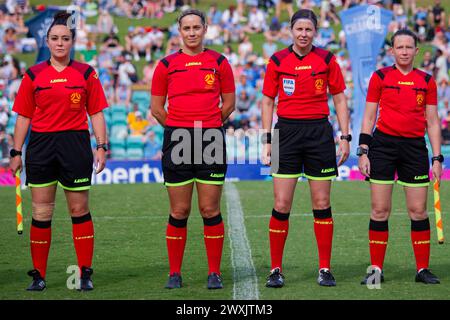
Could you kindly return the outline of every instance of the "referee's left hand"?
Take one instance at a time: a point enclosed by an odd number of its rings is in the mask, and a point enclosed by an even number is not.
[[[94,162],[96,169],[96,174],[98,174],[103,171],[104,167],[105,169],[106,159],[105,151],[103,148],[99,148],[96,152],[95,158],[95,162]]]
[[[339,147],[337,152],[337,156],[340,156],[340,158],[337,165],[338,167],[344,163],[348,158],[350,153],[350,145],[348,141],[344,139],[343,139],[339,141]]]

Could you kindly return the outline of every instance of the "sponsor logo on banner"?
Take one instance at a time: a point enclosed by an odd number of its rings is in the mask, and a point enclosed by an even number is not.
[[[295,89],[295,80],[291,79],[283,79],[283,89],[286,95],[290,96],[294,93]]]

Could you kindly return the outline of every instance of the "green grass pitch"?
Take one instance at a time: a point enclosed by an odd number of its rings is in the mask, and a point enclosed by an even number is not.
[[[76,258],[71,237],[71,222],[68,216],[63,192],[58,190],[47,276],[47,288],[44,292],[32,293],[24,291],[31,279],[25,273],[32,268],[29,246],[30,208],[30,190],[23,191],[24,235],[18,236],[15,227],[14,188],[0,188],[0,299],[169,299],[184,300],[207,299],[233,299],[233,271],[227,221],[227,204],[225,193],[222,199],[222,210],[226,231],[222,267],[225,289],[210,291],[206,290],[207,263],[203,240],[203,227],[194,196],[192,214],[188,224],[188,239],[182,271],[184,286],[181,290],[164,290],[168,272],[168,266],[165,242],[165,231],[168,215],[168,202],[165,188],[160,184],[94,186],[91,191],[91,210],[93,215],[95,231],[94,281],[95,291],[85,293],[67,289],[66,282],[70,274],[66,273],[68,266],[76,264]],[[235,185],[239,192],[246,229],[258,280],[259,299],[450,299],[450,217],[450,182],[442,182],[441,197],[445,235],[449,241],[443,245],[437,245],[431,187],[428,205],[432,229],[430,269],[441,278],[441,285],[429,286],[414,282],[415,266],[410,237],[410,223],[406,213],[403,190],[397,185],[394,190],[393,212],[390,221],[390,236],[385,265],[385,281],[379,290],[371,290],[359,284],[369,263],[368,242],[367,236],[370,206],[368,185],[363,182],[333,182],[332,204],[335,221],[332,266],[337,282],[336,288],[323,288],[316,285],[317,269],[317,252],[313,229],[309,192],[307,182],[299,182],[290,221],[290,229],[284,255],[284,273],[286,277],[286,286],[281,289],[268,289],[263,286],[270,267],[268,225],[273,199],[271,182],[236,182]]]

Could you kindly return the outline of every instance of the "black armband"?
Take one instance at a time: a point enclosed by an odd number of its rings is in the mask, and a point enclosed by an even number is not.
[[[363,133],[362,132],[359,136],[359,145],[364,144],[369,146],[371,143],[373,139],[373,137],[371,135]]]
[[[264,144],[271,144],[272,140],[272,137],[271,132],[266,132],[268,133],[263,133],[261,137],[261,142]]]

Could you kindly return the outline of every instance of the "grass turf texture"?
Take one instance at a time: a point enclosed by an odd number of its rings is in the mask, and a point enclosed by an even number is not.
[[[14,188],[0,188],[0,299],[233,299],[233,276],[227,218],[226,199],[223,195],[222,208],[226,231],[222,268],[225,289],[210,291],[206,289],[207,263],[203,240],[203,227],[194,196],[192,214],[188,224],[188,238],[182,272],[184,288],[180,290],[163,289],[167,279],[168,267],[165,239],[165,231],[168,214],[168,200],[164,186],[160,184],[127,185],[94,186],[91,191],[91,209],[95,226],[94,292],[82,293],[66,288],[67,267],[77,263],[71,235],[71,221],[67,213],[63,192],[58,189],[47,275],[47,288],[44,292],[36,293],[24,291],[31,280],[25,273],[32,268],[29,246],[30,211],[31,203],[29,190],[23,192],[24,234],[18,237],[15,226]],[[286,286],[281,289],[269,289],[264,287],[266,277],[270,267],[268,224],[272,206],[272,182],[240,182],[235,184],[239,191],[244,214],[244,218],[258,280],[260,299],[448,299],[450,295],[450,244],[437,245],[432,193],[430,188],[428,205],[432,230],[431,235],[431,270],[441,278],[441,285],[429,286],[414,282],[415,266],[410,237],[410,223],[406,213],[402,188],[395,185],[390,229],[390,236],[385,265],[385,282],[380,290],[370,290],[359,284],[369,263],[369,255],[367,234],[370,207],[368,183],[360,182],[333,182],[332,203],[335,221],[332,266],[337,282],[336,288],[323,288],[316,285],[317,269],[317,252],[313,229],[308,187],[306,182],[298,183],[290,224],[290,231],[285,250],[284,267]],[[445,235],[449,240],[450,220],[447,214],[450,210],[450,182],[442,182],[441,197]]]

